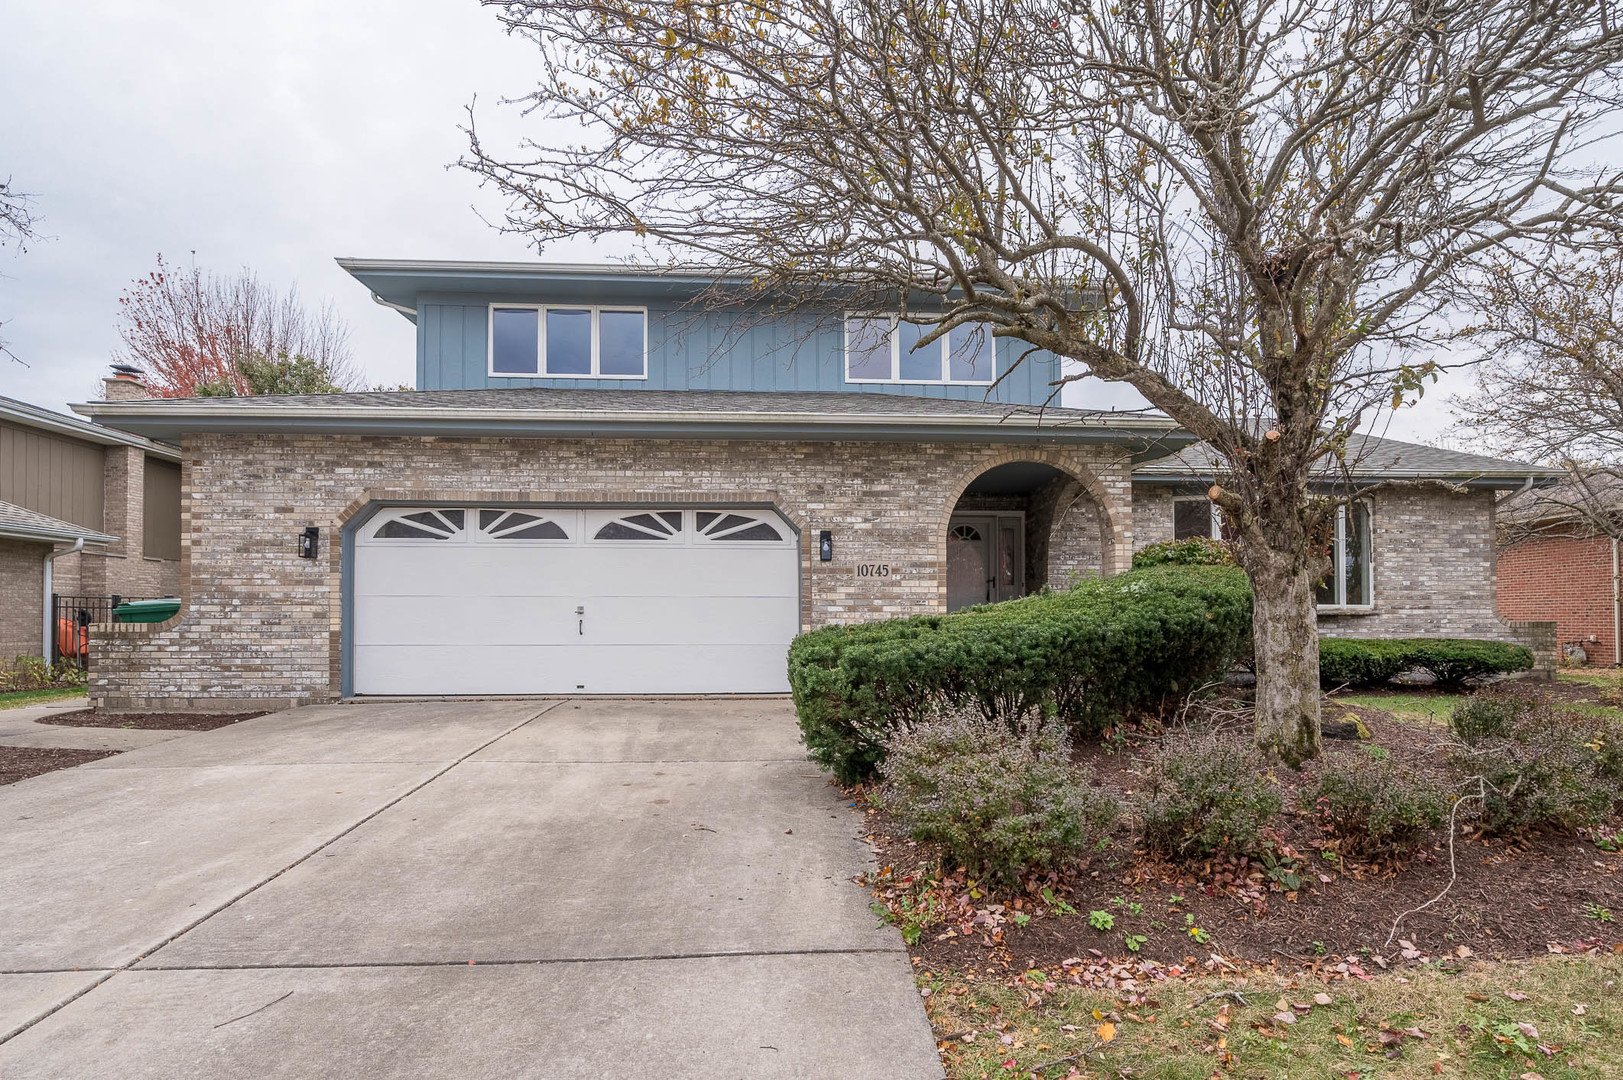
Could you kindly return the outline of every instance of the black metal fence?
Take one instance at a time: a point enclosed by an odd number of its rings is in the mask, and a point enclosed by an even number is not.
[[[85,662],[88,655],[88,627],[93,624],[113,622],[113,608],[124,603],[152,598],[119,595],[88,596],[52,594],[52,664],[64,658]]]

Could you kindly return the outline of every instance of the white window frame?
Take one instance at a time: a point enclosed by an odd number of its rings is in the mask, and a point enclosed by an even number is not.
[[[1174,538],[1176,540],[1176,507],[1178,503],[1203,503],[1207,507],[1209,522],[1208,535],[1210,539],[1222,541],[1221,518],[1218,506],[1205,496],[1190,497],[1177,497],[1173,499],[1174,508],[1173,512]]]
[[[900,377],[901,353],[899,326],[901,319],[900,314],[889,312],[845,311],[842,321],[842,363],[845,382],[853,384],[964,386],[991,386],[995,383],[997,362],[995,337],[992,341],[992,371],[985,380],[951,380],[950,331],[944,334],[934,343],[940,350],[940,369],[943,377],[939,379],[904,379]],[[888,341],[890,345],[891,361],[889,378],[855,378],[851,376],[850,322],[854,319],[889,319]],[[984,330],[990,338],[991,330],[988,325]]]
[[[546,379],[550,380],[581,379],[628,381],[646,381],[648,377],[648,309],[644,306],[608,304],[601,305],[558,303],[549,304],[492,302],[487,307],[487,376],[492,378],[515,379]],[[549,310],[589,311],[591,315],[591,373],[548,373],[545,369],[546,347],[546,315]],[[537,312],[537,340],[536,369],[535,373],[499,372],[494,369],[494,314],[498,310],[532,310]],[[642,374],[605,374],[600,372],[600,313],[637,313],[643,317]]]
[[[1331,559],[1335,595],[1344,601],[1346,596],[1345,561],[1344,553],[1348,532],[1348,507],[1353,504],[1362,507],[1368,520],[1367,555],[1364,571],[1364,593],[1367,599],[1363,604],[1348,604],[1344,602],[1318,603],[1318,610],[1332,612],[1367,612],[1375,608],[1375,527],[1373,507],[1368,500],[1360,500],[1352,504],[1342,503],[1337,509]]]

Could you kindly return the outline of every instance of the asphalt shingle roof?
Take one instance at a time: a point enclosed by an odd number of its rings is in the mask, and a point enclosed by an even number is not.
[[[0,536],[48,541],[61,540],[73,540],[83,537],[88,541],[111,542],[115,537],[7,502],[0,501]]]
[[[1116,413],[1055,407],[1043,408],[986,401],[932,398],[908,394],[789,391],[659,390],[537,387],[424,391],[385,391],[312,395],[272,395],[228,398],[150,399],[153,406],[171,406],[185,402],[247,409],[266,406],[397,409],[401,408],[530,409],[541,411],[687,413],[724,413],[931,416],[1003,416],[1011,413],[1080,420],[1102,416],[1144,415],[1146,420],[1156,420],[1157,414]]]
[[[1358,434],[1349,440],[1347,457],[1352,477],[1363,480],[1416,478],[1462,480],[1477,478],[1512,478],[1519,481],[1530,475],[1542,478],[1555,475],[1551,470],[1522,462],[1448,450],[1425,445]],[[1184,479],[1206,481],[1225,471],[1216,453],[1208,444],[1196,443],[1178,452],[1140,465],[1135,469],[1134,478],[1140,481]],[[1325,475],[1338,471],[1335,463],[1326,459],[1317,470]]]

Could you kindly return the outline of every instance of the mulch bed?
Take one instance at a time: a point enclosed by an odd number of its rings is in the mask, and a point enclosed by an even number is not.
[[[60,769],[72,767],[113,755],[117,751],[98,751],[71,749],[41,748],[0,745],[0,786],[9,784]]]
[[[1451,881],[1447,830],[1439,830],[1430,849],[1403,866],[1335,864],[1322,860],[1310,843],[1320,835],[1308,816],[1295,812],[1293,793],[1286,791],[1287,810],[1274,827],[1283,843],[1302,856],[1309,887],[1288,894],[1253,867],[1175,865],[1134,850],[1136,838],[1128,822],[1118,829],[1113,850],[1097,856],[1074,877],[1048,879],[1053,894],[1078,912],[1058,915],[1038,894],[972,897],[961,879],[933,894],[960,906],[954,917],[925,929],[911,953],[930,969],[978,963],[1052,965],[1066,959],[1128,955],[1124,935],[1144,935],[1138,957],[1173,965],[1214,954],[1265,963],[1334,964],[1357,958],[1371,971],[1422,958],[1475,956],[1513,958],[1616,945],[1623,952],[1623,924],[1595,918],[1601,908],[1623,920],[1623,854],[1607,853],[1574,834],[1540,834],[1505,840],[1458,835],[1453,853],[1459,876],[1443,898],[1404,918],[1394,935],[1394,920],[1442,894]],[[910,842],[884,813],[870,809],[868,825],[880,866],[891,868],[874,883],[877,898],[908,892],[897,884],[931,861],[926,849]],[[1438,726],[1404,723],[1377,709],[1356,710],[1378,744],[1422,767],[1437,764],[1446,732]],[[1092,742],[1077,751],[1104,785],[1126,799],[1144,780],[1145,754],[1130,744],[1113,750]],[[1089,926],[1088,913],[1109,911],[1115,923],[1107,933]],[[1327,739],[1326,755],[1364,752],[1354,743]],[[1282,767],[1274,775],[1289,789],[1294,773]],[[1195,941],[1189,927],[1202,929],[1210,940]],[[1025,926],[1016,925],[1015,913],[1034,915]]]
[[[233,713],[117,712],[86,709],[38,718],[36,722],[64,726],[151,730],[208,731],[262,715],[266,712]]]

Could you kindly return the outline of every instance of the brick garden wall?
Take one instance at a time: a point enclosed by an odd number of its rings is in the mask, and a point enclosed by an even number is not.
[[[1501,548],[1498,558],[1498,610],[1509,619],[1555,621],[1557,642],[1583,641],[1590,664],[1616,664],[1611,541],[1605,536],[1587,537],[1531,537]]]
[[[1125,570],[1132,546],[1130,465],[1124,453],[1105,444],[1071,448],[1015,448],[999,444],[831,443],[389,438],[204,434],[187,438],[183,465],[182,572],[184,604],[180,616],[156,627],[103,627],[93,633],[90,693],[104,707],[216,707],[249,698],[263,704],[330,700],[340,693],[341,561],[338,529],[371,501],[671,503],[772,503],[802,529],[802,624],[808,627],[944,609],[946,522],[968,482],[989,468],[1015,460],[1047,462],[1083,480],[1109,523],[1095,541],[1103,568]],[[296,536],[309,523],[322,527],[322,559],[297,559]],[[816,534],[833,530],[836,556],[831,564],[816,561]],[[893,568],[887,578],[856,578],[856,565],[875,561]]]

